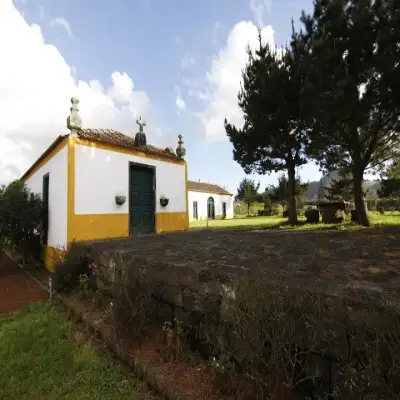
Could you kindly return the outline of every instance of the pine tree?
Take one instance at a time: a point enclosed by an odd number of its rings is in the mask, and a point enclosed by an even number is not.
[[[251,205],[260,200],[260,195],[258,192],[261,183],[255,183],[255,181],[247,178],[244,178],[240,183],[237,191],[236,200],[239,200],[247,205],[248,215],[250,215],[250,209]]]
[[[397,130],[399,109],[398,91],[395,87],[398,77],[399,50],[396,41],[398,37],[395,21],[399,21],[397,0],[315,0],[313,15],[307,15],[303,12],[301,19],[305,30],[298,35],[306,46],[309,55],[307,82],[302,93],[303,115],[312,128],[310,154],[327,170],[350,168],[353,182],[353,192],[358,222],[368,227],[369,222],[363,199],[362,185],[365,171],[369,169],[376,169],[393,156],[392,151],[399,140]]]
[[[336,200],[340,200],[349,201],[353,200],[353,181],[351,177],[344,171],[339,171],[339,177],[336,179],[332,179],[329,186],[325,187],[325,197],[329,200],[333,201]]]
[[[297,223],[296,202],[296,167],[306,163],[305,149],[307,144],[307,133],[300,123],[300,93],[303,80],[299,67],[302,60],[302,52],[295,34],[293,34],[290,46],[283,52],[277,51],[268,44],[264,44],[260,33],[258,48],[255,52],[248,49],[248,62],[242,74],[243,81],[241,89],[238,95],[239,104],[244,114],[244,124],[242,128],[236,127],[225,120],[225,130],[234,147],[234,158],[244,169],[246,173],[255,172],[261,174],[267,174],[272,172],[285,171],[288,177],[289,223],[293,225]]]

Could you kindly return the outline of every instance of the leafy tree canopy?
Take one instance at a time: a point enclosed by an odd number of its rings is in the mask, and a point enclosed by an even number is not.
[[[290,195],[289,190],[289,185],[287,177],[283,174],[279,176],[277,184],[268,186],[265,190],[266,193],[268,193],[272,201],[277,202],[287,202]],[[296,178],[296,188],[295,193],[297,197],[303,197],[307,191],[309,184],[301,182],[301,178]]]
[[[392,152],[400,138],[397,132],[399,108],[392,94],[395,88],[394,72],[398,67],[399,58],[386,50],[397,48],[396,37],[398,37],[392,15],[396,8],[395,1],[350,0],[315,0],[313,15],[307,15],[303,12],[301,19],[305,30],[299,34],[308,52],[309,61],[305,66],[308,71],[307,82],[303,91],[303,116],[312,128],[310,153],[321,165],[329,170],[347,168],[352,171],[354,198],[359,221],[365,225],[369,224],[363,200],[362,185],[364,172],[368,169],[375,169],[393,156]],[[396,10],[396,19],[400,11]],[[386,73],[391,79],[385,79]]]
[[[250,209],[251,205],[258,201],[261,201],[261,197],[258,191],[261,183],[257,183],[253,180],[248,178],[244,178],[240,183],[237,191],[236,200],[242,201],[244,203],[248,206],[248,214],[250,214]]]
[[[239,105],[244,114],[244,127],[237,127],[225,120],[225,126],[226,132],[234,148],[234,158],[244,169],[246,173],[255,172],[261,174],[279,171],[287,171],[291,195],[289,218],[293,224],[297,222],[295,198],[295,168],[306,163],[307,133],[300,123],[300,95],[303,78],[300,67],[302,52],[297,49],[298,42],[294,33],[290,46],[283,51],[272,48],[269,43],[264,43],[260,33],[258,47],[255,51],[248,49],[248,62],[242,74],[242,86],[238,95]]]
[[[7,186],[0,195],[0,239],[7,242],[13,246],[24,255],[37,257],[40,255],[41,245],[42,223],[44,212],[44,207],[41,198],[37,195],[31,193],[23,181],[17,180]]]

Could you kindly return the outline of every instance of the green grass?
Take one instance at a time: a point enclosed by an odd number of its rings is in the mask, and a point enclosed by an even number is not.
[[[230,219],[209,221],[208,226],[210,228],[220,229],[229,228],[233,229],[237,228],[242,229],[279,229],[302,230],[330,229],[345,230],[362,229],[362,227],[348,222],[337,224],[305,224],[305,217],[299,217],[300,225],[293,227],[287,225],[287,219],[285,218],[273,216],[271,217],[263,217],[253,216],[249,217],[243,216]],[[393,226],[400,226],[400,212],[386,212],[383,216],[377,212],[371,212],[369,215],[372,226],[378,227]],[[207,228],[207,221],[192,221],[190,225],[191,228]]]
[[[78,345],[70,335],[70,325],[63,316],[53,307],[44,303],[35,303],[0,321],[0,399],[15,400],[28,399],[32,400],[59,399],[77,400],[94,399],[139,399],[139,393],[123,375],[120,370],[94,351],[90,344]]]

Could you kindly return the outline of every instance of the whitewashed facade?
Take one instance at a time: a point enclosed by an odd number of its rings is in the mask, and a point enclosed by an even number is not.
[[[129,163],[136,163],[155,167],[156,213],[177,212],[186,213],[186,183],[185,166],[157,160],[150,159],[103,149],[76,144],[75,149],[75,214],[129,214],[129,202],[127,201],[122,205],[116,205],[115,200],[116,195],[129,197]],[[162,208],[158,199],[162,196],[169,199],[168,205]]]
[[[25,184],[32,192],[43,196],[44,179],[48,176],[48,226],[47,245],[54,248],[61,247],[65,247],[67,240],[67,219],[68,197],[68,146],[65,144],[55,155],[42,165],[25,180]]]
[[[189,219],[190,221],[210,219],[229,219],[233,218],[233,206],[234,196],[224,189],[217,185],[202,182],[188,181],[188,197]]]

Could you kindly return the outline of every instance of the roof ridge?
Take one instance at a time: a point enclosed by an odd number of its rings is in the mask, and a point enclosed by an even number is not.
[[[149,144],[139,147],[135,145],[135,141],[134,137],[113,129],[86,128],[82,128],[77,131],[78,137],[83,139],[101,142],[107,144],[115,145],[126,148],[131,148],[150,153],[158,154],[164,156],[168,158],[181,159],[177,155],[171,152],[166,150],[168,148],[163,148]]]

